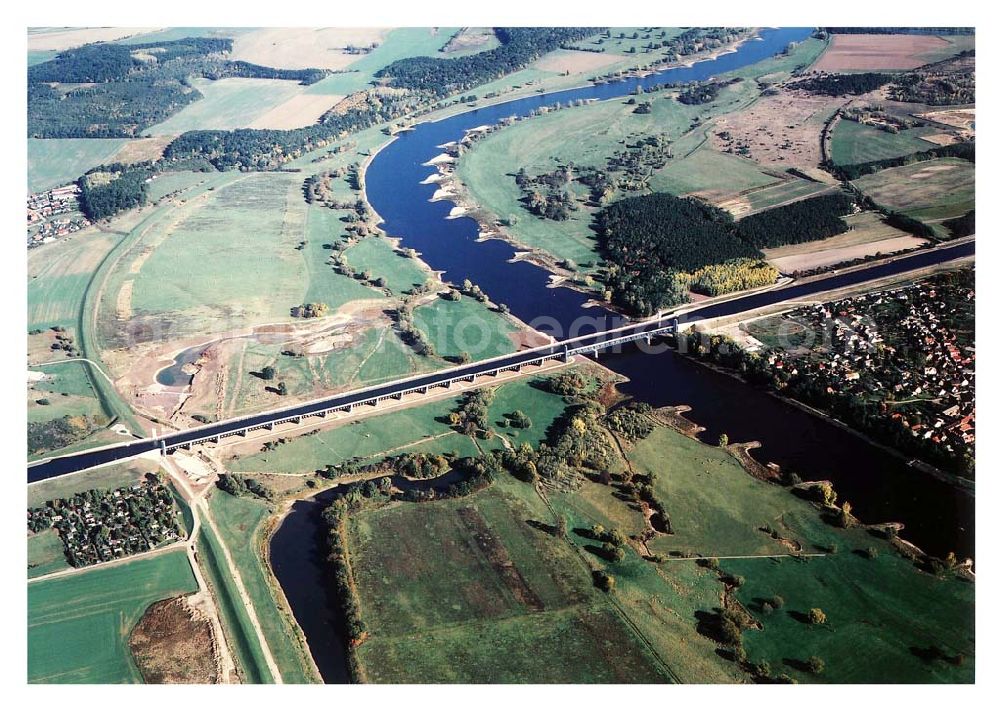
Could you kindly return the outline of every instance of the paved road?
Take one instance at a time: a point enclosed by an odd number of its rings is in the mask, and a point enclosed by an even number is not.
[[[28,467],[28,483],[81,470],[155,450],[165,441],[169,445],[184,444],[219,435],[225,435],[252,426],[262,426],[294,416],[312,415],[334,407],[360,403],[381,396],[389,397],[417,387],[435,387],[457,377],[488,374],[500,368],[526,364],[542,357],[556,357],[570,347],[576,349],[599,344],[612,338],[661,331],[670,320],[665,317],[631,324],[612,330],[599,332],[479,362],[412,377],[316,400],[269,412],[235,418],[151,439],[135,440],[103,448],[45,460]],[[685,312],[680,321],[727,316],[821,292],[859,284],[974,255],[974,240],[925,250],[876,265],[713,304]]]

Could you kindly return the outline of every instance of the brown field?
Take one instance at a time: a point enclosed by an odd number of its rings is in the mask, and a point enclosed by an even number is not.
[[[215,643],[210,621],[190,607],[186,597],[178,597],[158,602],[149,607],[129,637],[129,645],[144,680],[147,684],[213,684],[219,682]]]
[[[472,53],[485,50],[497,45],[498,41],[492,28],[486,27],[465,27],[443,47],[443,54]]]
[[[764,250],[765,258],[783,273],[811,270],[853,260],[878,253],[889,254],[920,247],[925,241],[883,223],[878,213],[866,212],[845,218],[851,230],[846,233],[825,239]]]
[[[813,70],[831,72],[887,69],[892,70],[911,69],[925,64],[934,57],[928,57],[950,45],[947,41],[939,37],[930,35],[901,35],[834,35],[831,44],[812,68]]]
[[[579,74],[597,71],[605,67],[619,62],[625,59],[624,55],[609,53],[598,53],[559,49],[545,55],[539,59],[530,67],[538,70],[559,73]]]
[[[127,141],[106,163],[110,164],[118,162],[126,164],[157,160],[161,158],[165,147],[173,140],[175,136],[161,136]]]
[[[915,117],[956,128],[960,131],[970,136],[974,135],[974,127],[976,113],[974,108],[969,108],[965,109],[960,109],[933,111],[917,114]]]
[[[332,95],[302,93],[294,96],[282,104],[275,107],[252,122],[248,128],[277,129],[283,130],[304,127],[315,124],[324,113],[345,97]]]
[[[921,136],[921,139],[938,146],[945,146],[953,144],[958,141],[958,137],[956,135],[948,133],[939,133],[937,134]]]
[[[362,46],[382,41],[388,28],[270,28],[254,30],[234,39],[232,58],[274,67],[294,69],[315,67],[335,70],[344,68],[363,56],[362,54],[347,54],[342,51],[347,44]]]
[[[749,149],[748,157],[759,163],[802,168],[817,167],[821,161],[820,137],[825,120],[848,101],[844,98],[812,95],[794,91],[782,91],[779,95],[763,97],[746,110],[717,118],[711,134],[711,145],[720,152],[738,145],[746,145]],[[718,132],[728,131],[733,139],[731,143],[719,137]]]
[[[58,51],[77,47],[88,43],[114,40],[155,31],[163,28],[155,27],[105,27],[101,28],[70,28],[32,33],[28,33],[28,51],[35,51],[54,50]]]

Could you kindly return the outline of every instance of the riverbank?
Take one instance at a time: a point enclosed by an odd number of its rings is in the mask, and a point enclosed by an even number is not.
[[[768,388],[761,389],[772,397],[799,410],[822,420],[905,462],[906,465],[960,490],[974,497],[975,482],[943,471],[924,461],[910,457],[895,449],[880,442],[820,409],[810,406],[794,398],[782,395]],[[734,370],[689,354],[683,354],[679,354],[703,367],[736,380],[747,386],[756,387]]]

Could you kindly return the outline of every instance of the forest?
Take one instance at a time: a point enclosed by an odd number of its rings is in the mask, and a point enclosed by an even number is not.
[[[107,218],[125,210],[146,204],[147,197],[147,186],[146,181],[152,173],[152,167],[146,163],[142,165],[133,165],[113,164],[100,166],[89,171],[78,180],[80,191],[79,200],[81,211],[90,219],[94,221]]]
[[[601,28],[556,28],[498,27],[494,32],[502,45],[494,49],[467,56],[447,59],[430,57],[411,57],[398,60],[375,73],[376,78],[388,79],[390,86],[428,92],[435,96],[442,96],[488,82],[520,69],[543,54],[601,31]]]
[[[763,249],[821,239],[846,232],[848,228],[842,217],[854,211],[854,200],[842,191],[791,203],[783,207],[767,210],[747,216],[739,221],[737,229],[738,237],[748,244]]]
[[[199,76],[215,80],[232,77],[296,80],[304,84],[314,83],[327,75],[328,71],[317,69],[284,70],[224,59],[224,54],[231,49],[232,39],[188,38],[179,40],[135,45],[98,43],[63,52],[50,60],[28,68],[28,136],[39,138],[90,138],[136,137],[149,127],[163,121],[201,97],[201,93],[190,86],[189,77]]]
[[[947,228],[952,235],[956,237],[968,236],[975,233],[975,210],[971,210],[960,217],[951,218],[941,223]]]
[[[844,193],[820,196],[764,211],[735,222],[729,213],[696,200],[659,193],[620,200],[600,212],[596,222],[602,254],[608,263],[607,280],[612,302],[638,316],[648,316],[663,308],[684,302],[684,288],[715,295],[775,282],[777,272],[762,262],[763,255],[759,249],[825,238],[846,231],[848,227],[841,217],[854,211],[854,200]]]
[[[792,84],[792,88],[803,90],[816,94],[831,96],[860,95],[877,89],[894,81],[895,77],[891,74],[874,72],[862,72],[864,73],[842,74],[823,73],[803,79]]]

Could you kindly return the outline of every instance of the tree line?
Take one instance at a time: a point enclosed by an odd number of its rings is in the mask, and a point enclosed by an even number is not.
[[[975,142],[958,142],[953,144],[933,148],[928,150],[897,157],[871,161],[849,165],[836,165],[829,161],[822,165],[824,169],[832,174],[840,181],[852,181],[866,175],[890,168],[908,165],[913,163],[947,157],[953,157],[966,160],[975,163]]]

